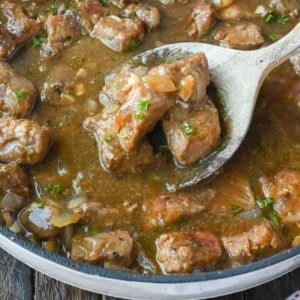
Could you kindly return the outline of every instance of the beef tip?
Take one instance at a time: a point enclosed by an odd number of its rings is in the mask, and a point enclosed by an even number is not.
[[[260,179],[262,186],[263,191],[266,197],[272,198],[275,202],[273,206],[278,216],[282,222],[287,223],[295,223],[300,221],[300,172],[291,170],[284,170],[271,177],[264,177]]]
[[[157,93],[148,87],[146,83],[141,81],[133,85],[132,89],[128,95],[128,100],[121,107],[114,119],[114,128],[118,134],[119,140],[123,148],[129,151],[135,150],[140,140],[144,135],[152,130],[157,122],[162,119],[164,115],[170,108],[173,104],[175,100],[173,95],[169,93]]]
[[[299,77],[300,75],[300,54],[297,54],[290,58],[290,61],[293,66],[295,72]]]
[[[250,229],[246,231],[236,235],[223,237],[222,239],[225,249],[229,255],[231,259],[241,262],[248,262],[254,259],[262,250],[273,249],[277,249],[281,246],[281,242],[280,238],[278,234],[270,223],[264,220],[261,224],[257,224],[253,225]]]
[[[77,260],[103,264],[108,263],[114,265],[125,267],[129,267],[132,263],[133,249],[133,241],[127,231],[119,231],[106,232],[100,233],[93,236],[77,236],[72,239],[71,250],[71,258]]]
[[[16,117],[23,117],[28,114],[31,110],[35,102],[36,96],[36,92],[35,88],[32,83],[25,78],[17,74],[8,64],[4,62],[0,62],[0,111],[5,114]]]
[[[154,31],[159,27],[160,21],[160,13],[158,9],[156,7],[143,4],[131,4],[122,12],[122,16],[129,18],[132,18],[136,16],[142,21],[144,22],[149,32]]]
[[[187,195],[183,194],[172,194],[170,195],[161,195],[153,197],[145,201],[143,206],[144,214],[144,226],[148,228],[159,227],[159,226],[163,227],[173,223],[182,218],[195,216],[202,212],[206,208],[200,204],[193,198]]]
[[[112,15],[105,17],[101,18],[99,22],[97,22],[91,34],[94,37],[98,39],[105,45],[111,49],[117,52],[121,52],[127,50],[134,50],[139,43],[143,41],[145,33],[144,23],[138,19],[122,18]]]
[[[156,246],[157,250],[156,254],[156,258],[164,273],[188,273],[194,270],[201,270],[210,268],[210,266],[220,258],[222,254],[222,248],[219,239],[213,234],[209,232],[199,231],[186,231],[184,232],[175,232],[161,235],[156,241]]]
[[[111,0],[111,4],[120,8],[122,8],[128,4],[133,3],[137,3],[141,1],[139,0]]]
[[[103,116],[100,114],[86,119],[83,126],[88,130],[93,132],[98,145],[100,163],[103,169],[107,171],[129,172],[134,173],[139,172],[139,171],[152,163],[154,158],[152,146],[145,140],[141,142],[135,151],[125,152],[120,145],[117,135],[113,128],[113,116]]]
[[[211,101],[207,101],[200,110],[187,110],[177,105],[170,110],[167,117],[163,121],[163,127],[167,140],[169,148],[175,158],[180,164],[185,165],[191,164],[204,157],[219,143],[221,129],[220,126],[218,112],[217,110]]]
[[[4,196],[7,192],[11,192],[20,196],[24,198],[24,199],[28,199],[29,195],[29,179],[23,170],[15,163],[7,163],[9,164],[4,164],[0,165],[0,196]]]
[[[297,0],[270,0],[270,5],[269,3],[270,8],[274,10],[277,13],[281,15],[287,15],[293,19],[295,19],[299,14],[299,2],[298,4]]]
[[[265,40],[261,33],[261,31],[259,27],[253,23],[249,23],[245,24],[240,24],[231,26],[227,28],[221,30],[216,34],[215,39],[219,41],[220,46],[229,48],[245,50],[255,49],[264,44]]]
[[[16,43],[23,43],[29,40],[33,37],[40,31],[41,27],[39,22],[34,19],[28,17],[23,11],[21,6],[17,4],[8,2],[9,1],[4,1],[0,6],[3,15],[5,20],[4,25],[12,36]]]
[[[81,19],[81,24],[84,28],[89,29],[90,29],[99,21],[101,17],[105,16],[108,14],[108,10],[104,7],[101,4],[98,0],[79,0],[77,1],[78,13]]]
[[[261,4],[261,2],[256,0],[254,1],[234,0],[232,4],[221,9],[217,11],[217,15],[218,19],[220,19],[224,21],[235,22],[238,20],[247,19],[252,19],[256,17],[256,16],[253,12],[256,10],[257,6]]]
[[[200,38],[204,36],[212,29],[215,24],[216,20],[216,14],[214,9],[212,5],[206,2],[206,1],[201,0],[197,2],[188,18],[191,24],[189,26],[187,30],[190,36],[194,36],[198,35]]]
[[[54,201],[48,202],[50,203],[46,203],[39,201],[33,202],[20,213],[19,220],[26,230],[34,234],[38,237],[42,239],[49,239],[55,237],[59,232],[59,228],[55,227],[51,222],[52,215],[56,213],[60,209],[56,205]]]
[[[0,24],[0,61],[2,60],[6,60],[10,58],[13,55],[17,48],[17,44],[16,41],[14,41],[12,36],[4,26]]]
[[[49,149],[51,144],[51,138],[52,132],[50,128],[46,126],[40,126],[34,121],[22,119],[2,118],[0,121],[0,161],[7,162],[13,161],[22,164],[32,165],[42,161]]]
[[[56,15],[49,15],[45,25],[47,29],[47,33],[48,35],[46,43],[42,44],[42,47],[45,53],[49,56],[53,56],[61,53],[63,49],[71,45],[79,34],[79,30],[80,28],[78,19],[75,13],[71,10],[67,10],[63,12]]]
[[[206,98],[206,88],[210,81],[210,77],[208,71],[208,63],[206,58],[203,53],[198,53],[178,60],[172,63],[166,64],[162,64],[156,67],[152,68],[149,72],[150,75],[168,75],[176,85],[176,89],[180,92],[178,92],[179,97],[191,107],[196,108],[201,107]]]

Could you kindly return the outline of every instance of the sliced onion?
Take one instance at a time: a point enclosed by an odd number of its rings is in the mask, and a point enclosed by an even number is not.
[[[87,102],[87,105],[90,112],[96,112],[98,108],[97,102],[94,100],[90,98],[89,98]]]
[[[213,5],[218,9],[222,9],[227,7],[231,5],[235,0],[212,0]]]
[[[22,228],[19,222],[16,220],[9,228],[9,230],[15,233],[20,233],[22,230]]]
[[[193,92],[196,82],[195,78],[191,75],[189,75],[185,77],[180,81],[180,86],[178,94],[184,101],[188,101],[191,96],[192,96]]]
[[[9,191],[5,195],[2,199],[1,204],[1,208],[10,211],[14,211],[20,208],[24,205],[24,198],[19,195],[16,194]]]
[[[79,172],[75,175],[77,176],[72,180],[72,186],[76,194],[80,194],[81,192],[80,182],[84,177],[84,176],[83,172]]]
[[[69,251],[71,246],[72,239],[73,233],[73,225],[69,225],[64,228],[62,232],[62,239],[63,245],[65,249],[65,250]]]
[[[262,215],[261,210],[257,207],[255,207],[255,208],[241,212],[240,214],[239,212],[239,216],[249,219],[251,219],[259,217]]]
[[[68,201],[67,206],[68,209],[73,209],[77,208],[83,204],[83,203],[87,202],[87,197],[83,195],[77,195],[73,197]]]
[[[66,211],[61,213],[56,214],[52,214],[50,218],[50,221],[52,225],[58,228],[62,228],[67,226],[73,224],[77,223],[81,217],[81,216],[82,215],[73,213],[73,212]]]
[[[67,167],[59,160],[58,161],[58,172],[59,176],[63,176],[62,177],[68,174],[69,171]]]
[[[171,78],[167,75],[148,75],[144,77],[143,78],[148,87],[154,91],[159,92],[163,92],[167,93],[176,92],[177,90],[177,88]]]

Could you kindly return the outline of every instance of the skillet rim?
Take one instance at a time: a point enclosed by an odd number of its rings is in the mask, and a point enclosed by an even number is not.
[[[118,270],[107,269],[86,263],[78,262],[74,261],[67,257],[54,253],[49,252],[41,247],[35,245],[25,238],[18,234],[13,233],[8,229],[0,225],[0,234],[19,246],[47,260],[49,260],[62,266],[89,275],[97,276],[109,279],[124,281],[133,281],[141,283],[178,284],[186,283],[201,282],[212,280],[224,279],[253,272],[271,266],[289,259],[295,257],[300,254],[300,245],[284,251],[267,258],[234,268],[221,270],[180,275],[146,275]]]

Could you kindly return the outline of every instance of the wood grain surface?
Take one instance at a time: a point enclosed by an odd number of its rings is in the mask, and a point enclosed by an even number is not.
[[[0,273],[1,277],[0,282],[0,300],[118,300],[117,298],[94,294],[59,282],[31,269],[7,254],[4,250],[0,249]],[[284,300],[292,293],[300,289],[300,268],[278,279],[271,282],[250,290],[223,297],[214,298],[214,300]]]

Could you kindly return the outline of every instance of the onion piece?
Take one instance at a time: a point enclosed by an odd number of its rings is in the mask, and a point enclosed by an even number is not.
[[[146,75],[148,76],[143,77],[143,79],[149,88],[156,92],[161,92],[168,93],[175,92],[178,90],[177,89],[174,83],[171,78],[167,75]]]
[[[231,5],[234,1],[235,0],[212,0],[213,5],[218,9],[223,9]]]
[[[295,237],[292,243],[292,246],[296,246],[300,245],[300,235],[299,235]]]
[[[73,197],[68,201],[67,206],[68,209],[73,209],[77,208],[83,204],[83,203],[87,202],[87,197],[83,195],[77,195]]]
[[[69,225],[64,228],[63,227],[62,234],[62,240],[64,248],[67,251],[69,251],[71,247],[72,238],[74,229],[73,226],[74,225]]]
[[[182,79],[179,84],[179,91],[178,93],[181,98],[185,101],[188,101],[191,96],[192,96],[194,88],[196,84],[196,82],[195,78],[191,75],[188,75]]]
[[[2,199],[0,206],[3,209],[7,211],[15,211],[22,207],[24,204],[24,198],[21,196],[9,191],[5,195]]]
[[[75,214],[75,213],[68,211],[67,211],[60,213],[56,214],[52,214],[50,218],[50,221],[52,225],[58,228],[62,228],[67,226],[73,224],[77,223],[80,219],[81,218],[81,214]]]
[[[255,207],[255,208],[241,212],[240,214],[239,212],[239,216],[249,219],[251,219],[259,217],[262,215],[261,210],[257,207]]]
[[[22,228],[19,222],[18,221],[17,219],[8,229],[13,232],[16,233],[20,233],[22,230]]]

